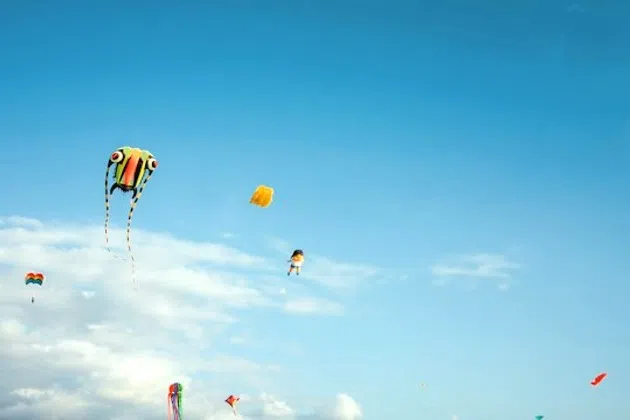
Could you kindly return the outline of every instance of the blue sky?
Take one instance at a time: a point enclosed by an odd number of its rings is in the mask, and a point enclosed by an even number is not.
[[[0,7],[0,129],[0,173],[5,181],[0,214],[88,225],[102,223],[104,170],[108,154],[126,143],[151,150],[161,163],[138,206],[134,227],[196,241],[221,241],[221,232],[238,234],[231,244],[247,252],[284,262],[284,255],[263,246],[266,237],[282,238],[294,247],[349,264],[378,266],[378,274],[342,296],[306,279],[286,279],[280,269],[277,282],[302,282],[314,296],[340,299],[346,310],[341,318],[303,318],[274,313],[242,313],[242,325],[262,340],[300,343],[302,354],[281,359],[292,373],[276,386],[296,401],[344,391],[361,403],[366,419],[405,418],[495,420],[545,414],[548,419],[620,418],[630,413],[624,392],[630,385],[628,310],[630,138],[629,112],[630,6],[622,2],[584,3],[570,11],[571,2],[414,2],[401,0],[393,6],[378,1],[358,2],[193,2],[58,2],[4,1]],[[462,255],[499,254],[515,264],[508,291],[498,291],[496,279],[458,277],[437,285],[431,266],[456,263]],[[264,210],[248,205],[247,199],[258,183],[275,186],[274,205]],[[598,371],[609,371],[607,382],[594,392],[587,384]],[[244,358],[273,357],[254,347],[241,349]],[[122,221],[125,205],[119,196],[113,213]]]

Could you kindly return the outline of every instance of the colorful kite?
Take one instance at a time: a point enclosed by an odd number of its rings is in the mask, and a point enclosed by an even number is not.
[[[256,189],[251,197],[249,202],[260,207],[265,208],[271,204],[273,200],[274,189],[270,187],[263,185],[259,185]]]
[[[183,386],[178,383],[174,383],[169,386],[167,397],[167,401],[168,419],[178,420],[182,420],[182,398]]]
[[[607,375],[608,374],[604,372],[597,375],[590,383],[593,387],[597,387],[603,380]]]
[[[25,285],[34,284],[39,286],[43,286],[42,285],[45,279],[45,277],[43,273],[38,273],[30,272],[25,275]],[[32,296],[31,302],[34,303],[34,296]]]
[[[135,285],[135,260],[131,248],[131,226],[133,213],[147,183],[158,166],[158,162],[149,151],[125,146],[113,152],[109,159],[105,176],[105,241],[107,250],[111,252],[109,248],[108,230],[110,207],[110,200],[111,196],[116,189],[126,192],[132,192],[131,200],[127,220],[126,238],[128,250],[132,265],[132,275]],[[109,172],[112,165],[115,165],[112,188],[109,190]]]
[[[299,275],[304,261],[304,254],[302,250],[296,248],[290,258],[287,262],[291,263],[287,274],[288,277],[295,268],[296,271],[296,275]]]
[[[232,409],[235,416],[238,416],[238,414],[236,410],[236,404],[240,401],[240,397],[235,397],[234,395],[230,395],[225,401]]]

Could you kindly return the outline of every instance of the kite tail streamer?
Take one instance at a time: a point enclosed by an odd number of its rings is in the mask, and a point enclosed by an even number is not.
[[[174,394],[172,398],[173,399],[174,411],[174,420],[181,420],[180,415],[179,409],[178,400],[177,394]]]
[[[104,224],[105,238],[105,244],[107,251],[111,252],[109,245],[109,229],[108,229],[110,214],[110,199],[109,182],[108,177],[109,179],[109,171],[111,166],[111,162],[106,169],[104,185],[105,187],[105,220]]]
[[[150,171],[142,182],[140,186],[134,193],[131,199],[130,207],[128,215],[127,223],[126,236],[128,252],[129,256],[131,260],[132,268],[132,277],[134,285],[136,285],[135,268],[135,258],[132,251],[131,240],[131,230],[132,218],[138,202],[142,195],[143,191],[146,186],[152,175]]]
[[[137,200],[134,193],[134,197],[132,197],[131,202],[130,210],[128,214],[126,233],[126,239],[128,251],[129,256],[131,260],[131,265],[133,284],[137,291],[135,272],[135,258],[132,251],[131,238],[131,226],[133,213],[137,204]]]
[[[167,394],[167,416],[168,420],[171,420],[171,413],[170,396],[171,395]]]
[[[111,165],[111,161],[106,168],[105,179],[104,186],[105,184],[105,220],[104,224],[105,240],[105,245],[107,252],[112,253],[115,258],[125,261],[125,258],[113,253],[109,245],[109,231],[110,209],[110,204],[112,193],[115,187],[114,185],[110,192],[109,185],[109,172]]]

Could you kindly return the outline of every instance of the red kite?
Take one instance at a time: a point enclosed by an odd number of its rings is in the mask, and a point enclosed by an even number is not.
[[[235,405],[240,401],[240,397],[235,397],[234,395],[230,395],[225,401],[232,409],[235,416],[238,416]]]
[[[597,375],[590,383],[593,387],[595,387],[599,385],[607,375],[608,374],[604,372]]]

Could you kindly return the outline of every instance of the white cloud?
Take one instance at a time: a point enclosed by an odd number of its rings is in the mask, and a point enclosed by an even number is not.
[[[362,410],[358,403],[350,396],[342,393],[337,395],[336,404],[333,411],[333,418],[340,420],[356,420],[361,419],[363,415]]]
[[[241,336],[231,336],[229,340],[231,344],[239,345],[243,345],[247,343],[247,339],[245,337]]]
[[[102,227],[44,223],[19,217],[0,218],[0,279],[0,313],[0,377],[12,379],[0,383],[0,412],[14,420],[53,419],[111,419],[111,413],[116,413],[118,419],[162,418],[164,409],[165,388],[175,380],[185,386],[186,411],[190,418],[208,419],[209,413],[223,413],[222,401],[236,374],[244,386],[266,388],[282,368],[277,362],[283,359],[251,360],[215,351],[211,346],[216,340],[230,341],[225,327],[240,322],[241,311],[257,309],[289,314],[307,310],[311,314],[340,313],[341,305],[304,295],[291,294],[291,301],[274,292],[261,279],[271,269],[265,258],[220,244],[194,242],[140,230],[133,232],[140,291],[133,291],[129,261],[120,261],[104,250]],[[48,278],[42,287],[26,287],[22,280],[24,272],[35,269],[44,272]],[[124,231],[113,229],[110,236],[114,252],[123,254]],[[262,412],[266,404],[260,399],[249,403]],[[291,408],[268,402],[278,412]],[[204,373],[211,373],[212,381],[203,381]],[[31,293],[36,293],[35,304],[30,301]]]
[[[287,402],[279,400],[275,397],[269,394],[263,393],[260,397],[263,403],[263,415],[270,417],[287,417],[294,416],[294,410],[289,406]]]
[[[310,256],[309,262],[304,265],[303,274],[305,278],[314,280],[314,281],[330,288],[339,290],[350,289],[357,287],[364,281],[374,278],[378,273],[378,269],[372,266],[331,260],[329,258],[314,254]]]
[[[336,303],[314,298],[301,298],[297,299],[293,299],[286,302],[284,307],[287,312],[298,314],[318,314],[341,315],[343,312],[343,306]]]
[[[15,226],[19,226],[31,228],[35,228],[35,229],[43,227],[43,224],[38,220],[31,218],[19,216],[10,216],[8,217],[0,217],[0,224],[4,225],[6,224]]]
[[[267,237],[267,246],[271,249],[283,254],[288,254],[287,257],[290,255],[293,249],[288,241],[279,238],[273,237]]]
[[[95,292],[94,291],[90,291],[84,290],[85,291],[81,291],[82,296],[86,299],[90,299],[94,297],[95,296]]]
[[[519,264],[509,261],[505,256],[496,254],[482,254],[464,255],[445,264],[436,264],[431,267],[432,274],[437,277],[448,278],[462,277],[467,278],[490,279],[498,282],[498,287],[502,290],[507,290],[509,287],[509,283],[513,276],[514,272],[521,268]],[[434,282],[442,286],[448,282],[444,279],[439,279]]]

